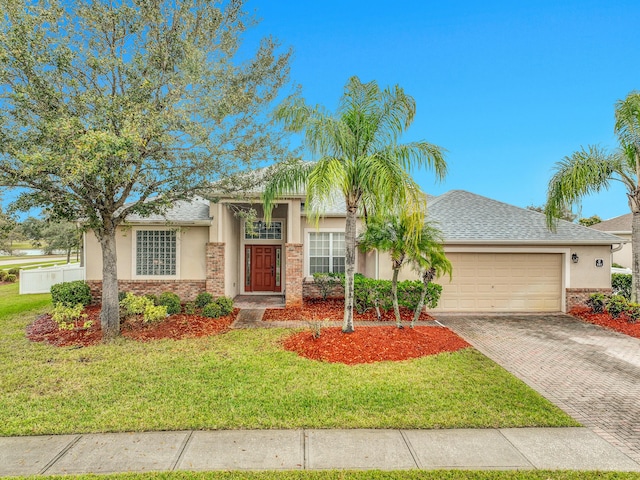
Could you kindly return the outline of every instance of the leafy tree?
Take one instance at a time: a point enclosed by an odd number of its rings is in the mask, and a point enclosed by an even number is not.
[[[290,101],[277,109],[276,116],[290,132],[304,132],[305,147],[318,159],[315,163],[295,161],[285,163],[274,168],[263,196],[267,220],[275,200],[281,195],[306,188],[307,207],[317,221],[323,210],[323,205],[340,195],[344,198],[346,211],[345,236],[345,303],[343,333],[354,331],[353,317],[356,229],[356,220],[359,213],[366,217],[392,208],[396,205],[405,205],[408,217],[412,219],[409,230],[418,231],[423,221],[424,195],[409,173],[412,168],[431,167],[439,179],[445,178],[446,164],[441,147],[424,141],[399,144],[400,135],[411,125],[415,114],[415,101],[398,86],[381,90],[375,81],[363,83],[355,75],[347,83],[335,114],[328,112],[320,106],[310,107],[301,98]]]
[[[602,220],[599,216],[595,215],[593,215],[593,216],[585,218],[580,218],[578,221],[579,224],[588,227],[602,222]]]
[[[414,316],[411,323],[412,328],[419,318],[425,303],[425,298],[428,291],[429,285],[435,278],[448,275],[451,280],[452,274],[452,266],[444,251],[443,239],[440,231],[431,225],[425,225],[420,237],[420,248],[413,250],[409,260],[413,266],[419,273],[423,282],[423,288],[419,302],[414,312]]]
[[[402,328],[401,316],[399,311],[398,292],[398,279],[399,273],[406,260],[419,259],[433,248],[431,244],[437,231],[434,227],[426,225],[416,233],[411,231],[411,219],[405,216],[402,211],[397,214],[383,217],[370,218],[366,225],[366,229],[358,238],[359,247],[364,251],[376,249],[390,254],[393,272],[391,285],[393,304],[397,327]]]
[[[13,217],[2,210],[2,206],[0,203],[0,251],[4,251],[10,254],[12,253],[12,249],[11,242],[12,235],[17,225],[16,221]]]
[[[25,238],[29,240],[31,244],[34,248],[40,248],[44,246],[43,237],[43,231],[46,226],[45,221],[41,219],[32,217],[29,217],[22,222],[21,227]]]
[[[80,247],[81,237],[81,232],[77,225],[72,222],[49,222],[45,227],[42,235],[49,252],[56,250],[65,250],[68,264],[70,261],[71,252]]]
[[[549,184],[545,210],[548,224],[552,229],[564,209],[579,202],[584,196],[608,189],[612,181],[620,181],[626,188],[627,200],[633,216],[632,225],[632,265],[633,283],[632,294],[633,302],[637,301],[640,290],[640,92],[633,91],[623,100],[617,102],[615,108],[615,124],[614,131],[618,138],[619,146],[616,150],[609,152],[597,146],[582,148],[556,164],[556,171]]]
[[[148,0],[49,2],[17,0],[1,3],[0,54],[0,93],[4,115],[0,120],[0,185],[24,188],[16,207],[26,209],[33,206],[46,207],[54,219],[82,220],[96,235],[102,248],[103,280],[101,324],[105,340],[119,335],[115,231],[128,215],[161,213],[177,201],[205,191],[211,183],[252,164],[284,155],[280,132],[265,120],[270,106],[287,80],[290,51],[281,52],[272,38],[264,39],[252,56],[242,51],[243,62],[236,59],[243,32],[256,22],[243,11],[244,0],[230,0],[224,3],[201,0]]]

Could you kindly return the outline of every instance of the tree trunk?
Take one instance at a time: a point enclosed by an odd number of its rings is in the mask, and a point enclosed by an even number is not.
[[[632,278],[631,301],[637,303],[640,298],[640,211],[635,211],[634,210],[632,220]]]
[[[353,317],[354,295],[355,253],[356,255],[356,216],[357,210],[355,206],[348,206],[345,227],[345,295],[344,318],[342,330],[345,333],[350,333],[354,331]]]
[[[392,280],[392,293],[393,307],[396,320],[396,325],[398,328],[402,328],[402,324],[399,309],[397,288],[398,282],[399,269],[394,266]]]
[[[68,264],[70,263],[71,251],[71,247],[68,247],[67,250],[67,259],[66,263]]]
[[[106,342],[112,340],[120,335],[119,305],[118,296],[117,261],[115,227],[105,232],[100,239],[102,250],[103,269],[102,270],[102,308],[100,317],[103,339]]]
[[[435,268],[428,268],[423,274],[423,290],[421,293],[420,299],[415,311],[411,324],[411,328],[413,328],[416,321],[418,321],[421,313],[424,306],[426,295],[429,283],[432,281],[435,275]]]

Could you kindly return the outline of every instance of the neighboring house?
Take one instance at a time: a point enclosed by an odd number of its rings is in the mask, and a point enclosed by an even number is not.
[[[158,293],[168,290],[176,291],[183,299],[191,299],[204,290],[216,295],[263,294],[283,293],[288,305],[297,305],[314,290],[311,275],[315,272],[344,272],[344,208],[338,203],[328,208],[316,226],[305,214],[304,195],[292,195],[280,200],[273,212],[270,226],[256,221],[252,233],[245,228],[245,220],[233,213],[239,209],[255,208],[259,219],[264,215],[256,193],[241,200],[221,197],[215,202],[199,199],[188,202],[178,202],[164,217],[128,217],[128,226],[121,228],[117,238],[118,272],[121,291]],[[464,191],[454,190],[428,200],[429,219],[436,222],[444,234],[446,252],[453,265],[453,279],[443,278],[438,280],[444,287],[438,311],[508,312],[565,311],[573,305],[584,301],[590,292],[610,290],[610,251],[622,242],[621,238],[561,220],[555,233],[547,229],[544,214],[503,203]],[[101,291],[101,248],[94,235],[89,232],[85,237],[86,276],[95,295]],[[357,253],[357,271],[372,278],[391,278],[391,263],[387,253]],[[401,278],[418,279],[409,267],[401,271]]]
[[[632,249],[631,244],[632,224],[633,214],[629,213],[592,225],[590,228],[617,236],[626,240],[628,243],[623,244],[622,248],[612,252],[612,262],[630,269],[632,265]]]

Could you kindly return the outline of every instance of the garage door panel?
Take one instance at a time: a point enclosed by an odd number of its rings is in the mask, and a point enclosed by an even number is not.
[[[453,278],[450,283],[448,277],[439,280],[443,287],[443,293],[438,310],[459,311],[555,311],[561,310],[562,282],[562,254],[490,253],[454,253],[447,256],[453,264]]]

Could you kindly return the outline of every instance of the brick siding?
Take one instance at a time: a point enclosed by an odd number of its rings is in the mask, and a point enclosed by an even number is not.
[[[303,291],[303,248],[302,244],[285,244],[286,258],[285,296],[286,306],[296,307],[302,305]]]
[[[172,292],[177,294],[183,302],[195,300],[196,296],[200,293],[205,291],[206,283],[204,280],[118,280],[118,291],[129,292],[139,295],[150,294],[159,295],[164,292]],[[101,303],[102,287],[102,281],[90,280],[86,282],[89,284],[94,303]]]
[[[566,307],[568,311],[577,306],[585,306],[588,299],[591,294],[596,293],[603,293],[609,295],[613,292],[611,288],[567,288],[566,291]]]
[[[206,248],[206,270],[207,274],[206,285],[206,291],[215,296],[223,296],[225,292],[225,243],[207,243]]]
[[[303,298],[321,298],[322,296],[319,288],[312,279],[304,279],[302,288],[303,292]],[[329,292],[328,298],[337,298],[344,299],[344,287],[340,284],[334,286],[330,293]]]

